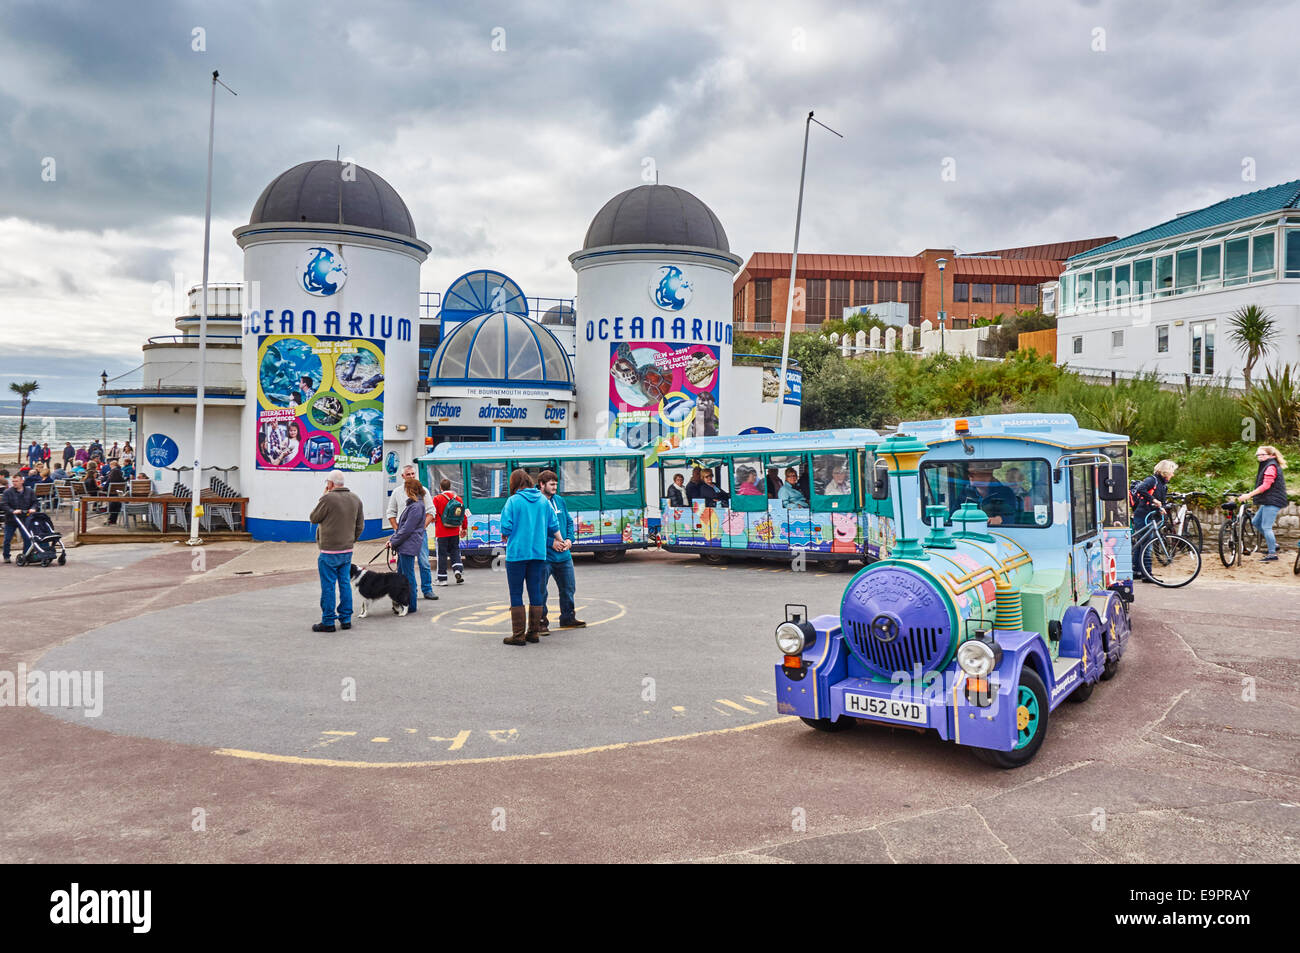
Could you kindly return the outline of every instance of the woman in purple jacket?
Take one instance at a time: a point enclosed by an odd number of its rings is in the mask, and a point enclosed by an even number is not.
[[[418,612],[419,586],[416,579],[417,558],[421,545],[427,549],[427,539],[425,526],[426,510],[424,502],[425,489],[417,478],[411,477],[404,482],[407,501],[399,517],[397,527],[389,543],[398,555],[398,571],[410,582],[410,601],[408,614]]]

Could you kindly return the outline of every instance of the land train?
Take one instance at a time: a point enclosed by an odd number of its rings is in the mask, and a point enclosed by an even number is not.
[[[781,657],[774,670],[779,709],[822,731],[839,731],[861,720],[930,730],[1001,768],[1028,764],[1044,743],[1053,710],[1066,699],[1086,701],[1099,682],[1114,676],[1130,636],[1129,607],[1133,596],[1127,504],[1127,437],[1079,428],[1073,416],[1063,415],[1000,415],[906,423],[876,446],[871,496],[891,502],[896,536],[891,553],[858,572],[846,586],[837,614],[810,616],[806,607],[789,605],[775,632]]]

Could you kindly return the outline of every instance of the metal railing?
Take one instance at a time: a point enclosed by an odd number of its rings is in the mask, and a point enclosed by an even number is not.
[[[167,335],[157,335],[149,337],[147,344],[170,343],[180,343],[198,346],[200,336],[196,333],[192,335],[181,334]],[[209,344],[222,344],[227,345],[233,343],[237,344],[242,341],[241,335],[219,334],[209,334],[205,337]]]

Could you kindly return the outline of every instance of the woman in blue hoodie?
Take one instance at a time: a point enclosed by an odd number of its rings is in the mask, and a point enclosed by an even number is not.
[[[416,580],[415,567],[420,547],[427,549],[427,538],[425,525],[426,509],[424,502],[425,490],[417,478],[407,478],[404,485],[407,502],[399,517],[396,529],[390,540],[390,545],[398,555],[398,571],[410,582],[410,597],[408,614],[417,612],[419,588]]]
[[[506,546],[506,570],[511,602],[512,635],[502,641],[508,645],[523,645],[527,642],[538,642],[545,625],[543,619],[548,573],[547,546],[564,545],[557,516],[542,493],[534,487],[531,477],[522,469],[517,469],[511,474],[509,486],[510,492],[500,518],[501,534]],[[526,613],[522,597],[526,585],[528,596],[528,607]]]

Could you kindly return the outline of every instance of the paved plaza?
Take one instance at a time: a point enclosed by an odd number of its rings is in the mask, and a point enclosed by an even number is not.
[[[835,614],[848,576],[754,561],[714,568],[695,558],[645,551],[615,565],[577,559],[580,615],[593,624],[518,649],[500,645],[509,627],[504,574],[478,569],[404,619],[379,604],[348,633],[312,634],[318,596],[312,546],[215,543],[197,554],[177,544],[81,546],[62,569],[2,567],[0,670],[103,672],[102,712],[32,707],[0,708],[0,861],[898,861],[1017,862],[1243,862],[1300,860],[1300,645],[1300,579],[1252,574],[1248,582],[1209,572],[1185,591],[1141,587],[1134,613],[1135,637],[1115,679],[1100,686],[1088,702],[1056,709],[1043,750],[1029,767],[1004,773],[931,735],[867,725],[829,736],[775,713],[772,630],[788,602]]]

